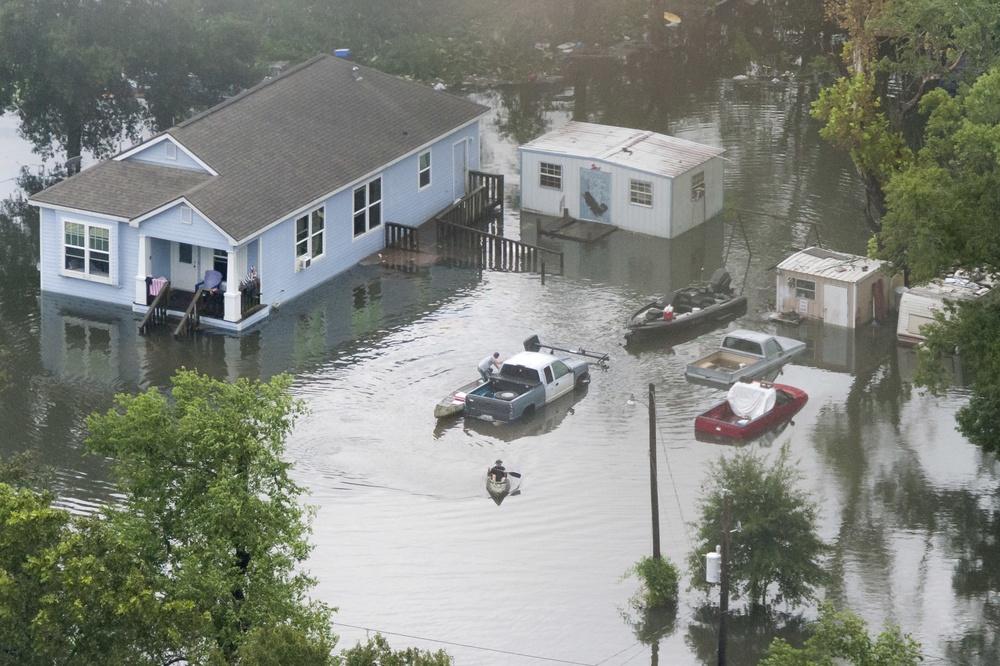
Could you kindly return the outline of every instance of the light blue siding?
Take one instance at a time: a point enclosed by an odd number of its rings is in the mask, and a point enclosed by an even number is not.
[[[132,304],[134,294],[134,277],[136,272],[137,246],[134,238],[129,242],[128,234],[122,232],[129,227],[121,223],[80,213],[63,213],[42,207],[40,214],[40,271],[41,290],[111,303],[126,305]],[[63,246],[63,223],[65,219],[75,222],[99,224],[110,228],[110,244],[112,285],[61,274],[64,259]]]
[[[289,217],[263,234],[261,238],[261,303],[286,302],[312,290],[327,280],[357,265],[360,261],[384,248],[384,225],[356,238],[353,233],[353,190],[362,183],[357,183],[325,200],[326,212],[325,256],[312,262],[308,267],[296,270],[294,217]],[[452,202],[453,172],[453,145],[460,141],[468,142],[468,168],[477,169],[479,164],[478,123],[474,123],[393,164],[379,174],[382,178],[382,221],[417,227]],[[418,155],[428,149],[431,153],[432,184],[420,192],[418,177]]]
[[[222,249],[230,248],[230,243],[221,232],[193,209],[191,215],[192,220],[190,224],[181,222],[181,204],[177,204],[141,222],[137,232],[148,236],[200,246]]]
[[[250,249],[245,267],[256,266],[261,282],[261,302],[265,304],[283,303],[314,290],[321,284],[354,267],[362,260],[384,248],[384,222],[391,222],[408,226],[418,226],[452,203],[455,183],[455,145],[464,142],[467,155],[466,168],[477,170],[480,162],[479,125],[476,121],[387,166],[379,173],[331,195],[319,204],[325,206],[325,253],[308,267],[297,268],[295,252],[295,218],[305,210],[291,215],[254,237],[244,240]],[[81,214],[59,212],[41,205],[41,287],[43,291],[130,307],[135,297],[140,234],[146,236],[152,276],[169,275],[171,242],[181,242],[200,247],[227,250],[236,249],[222,232],[192,209],[190,225],[181,221],[182,204],[178,203],[139,223],[138,227]],[[101,224],[112,229],[111,240],[114,284],[110,285],[62,275],[63,250],[62,223],[63,218]],[[382,225],[356,238],[353,232],[353,189],[379,175],[382,179]],[[162,141],[127,159],[183,168],[202,168],[181,151],[177,150],[177,160],[165,160]],[[419,153],[431,151],[431,185],[420,191],[418,176]],[[229,276],[237,281],[244,276]]]
[[[127,157],[125,161],[133,161],[195,171],[206,172],[205,168],[193,159],[178,146],[175,151],[175,158],[170,160],[167,156],[167,144],[176,145],[167,140],[146,147]]]

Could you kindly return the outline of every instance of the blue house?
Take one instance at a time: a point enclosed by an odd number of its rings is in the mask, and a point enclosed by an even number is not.
[[[480,122],[488,107],[329,55],[319,55],[164,132],[35,195],[30,202],[40,208],[41,290],[128,307],[141,314],[147,311],[151,298],[166,282],[179,294],[210,287],[218,307],[213,325],[238,332],[265,317],[273,305],[299,296],[385,247],[384,223],[416,227],[466,193],[468,171],[479,168]]]

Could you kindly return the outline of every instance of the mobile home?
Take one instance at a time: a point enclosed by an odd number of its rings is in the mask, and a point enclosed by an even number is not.
[[[671,239],[717,215],[723,211],[723,150],[686,140],[647,131],[573,121],[521,146],[520,192],[522,210],[552,216],[564,216],[612,225],[622,229]]]
[[[897,341],[905,345],[917,345],[926,338],[921,329],[926,325],[935,321],[935,312],[949,316],[945,306],[946,302],[961,302],[980,298],[991,292],[992,281],[976,280],[961,276],[951,276],[911,288],[902,293],[899,303],[899,314],[897,322]]]

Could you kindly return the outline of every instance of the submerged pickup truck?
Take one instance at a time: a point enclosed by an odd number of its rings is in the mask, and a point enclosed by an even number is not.
[[[805,350],[806,346],[805,342],[790,338],[753,331],[740,329],[728,333],[724,338],[718,350],[687,365],[685,375],[688,380],[720,386],[729,386],[744,377],[758,379],[771,371],[776,371],[791,358]]]
[[[590,380],[590,365],[586,360],[569,355],[555,355],[556,347],[547,353],[542,352],[536,335],[524,342],[526,351],[518,353],[503,362],[499,370],[484,383],[465,394],[464,411],[466,416],[482,420],[511,422],[533,415],[538,409],[577,388],[585,386]],[[569,353],[601,359],[602,365],[608,357],[582,351]]]

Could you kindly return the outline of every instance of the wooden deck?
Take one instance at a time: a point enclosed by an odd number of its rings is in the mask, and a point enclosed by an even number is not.
[[[595,242],[609,235],[619,228],[616,226],[603,223],[576,219],[568,216],[542,222],[540,218],[536,222],[538,236],[546,235],[558,238],[588,243]]]

